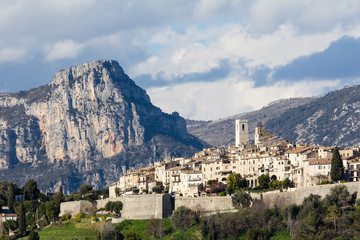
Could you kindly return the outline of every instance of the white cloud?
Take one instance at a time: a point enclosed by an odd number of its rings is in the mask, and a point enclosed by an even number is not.
[[[194,82],[158,88],[149,88],[147,91],[154,105],[158,106],[164,111],[170,113],[177,110],[182,116],[189,119],[206,120],[212,120],[258,109],[275,100],[283,98],[316,96],[323,93],[325,90],[337,88],[341,84],[339,80],[335,81],[330,80],[318,81],[305,80],[300,82],[293,83],[279,82],[271,86],[264,86],[256,89],[253,82],[249,80],[239,81],[237,74],[230,77],[213,83],[203,82]]]
[[[0,50],[0,63],[7,62],[12,62],[24,60],[24,59],[26,52],[24,49],[18,48],[6,48]]]
[[[80,44],[76,43],[72,40],[64,40],[66,41],[61,41],[56,43],[48,53],[46,57],[46,60],[50,61],[62,59],[73,58],[77,57],[80,52],[84,47],[84,44]]]
[[[300,35],[292,25],[287,24],[281,25],[272,33],[255,36],[249,34],[241,24],[225,24],[219,26],[202,29],[191,27],[184,32],[177,32],[166,29],[162,32],[154,34],[153,41],[157,44],[162,43],[163,47],[158,53],[153,55],[147,60],[135,65],[131,70],[131,75],[136,76],[146,74],[151,74],[154,78],[161,77],[169,80],[180,77],[186,74],[209,72],[211,69],[219,67],[221,62],[225,60],[233,64],[235,68],[239,68],[239,62],[245,61],[248,68],[262,66],[273,67],[286,64],[298,57],[307,55],[325,50],[331,42],[336,40],[346,34],[357,37],[360,36],[360,31],[354,31],[354,29],[347,31],[340,27],[336,27],[327,32],[311,34],[304,34]],[[157,61],[150,61],[149,59],[157,59]],[[355,29],[360,30],[360,25]]]

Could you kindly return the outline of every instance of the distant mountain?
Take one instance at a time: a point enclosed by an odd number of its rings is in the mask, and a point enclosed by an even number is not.
[[[311,98],[295,98],[279,100],[275,101],[264,107],[259,110],[247,113],[238,114],[227,118],[214,121],[201,121],[187,120],[187,126],[189,133],[190,133],[213,146],[226,146],[235,144],[235,119],[247,119],[249,126],[250,139],[253,139],[254,135],[254,130],[258,123],[258,122],[262,122],[264,125],[268,121],[274,118],[278,117],[283,113],[292,108],[300,106],[309,104],[317,99],[315,96]]]
[[[346,147],[346,146],[359,145],[360,141],[360,86],[354,86],[331,92],[320,98],[308,103],[289,110],[283,113],[279,116],[270,120],[266,124],[267,128],[274,133],[294,142],[301,142],[309,144],[318,144],[326,146],[332,146],[334,145]]]
[[[74,191],[81,183],[86,182],[97,188],[102,188],[111,182],[115,181],[120,174],[122,165],[129,167],[137,165],[145,165],[155,160],[168,156],[188,156],[203,148],[203,143],[187,132],[186,122],[178,113],[168,114],[164,113],[150,102],[149,96],[128,77],[116,61],[108,60],[90,62],[58,72],[50,83],[35,89],[13,93],[0,93],[0,178],[21,184],[31,178],[35,179],[43,190],[55,191],[61,183],[66,191]]]

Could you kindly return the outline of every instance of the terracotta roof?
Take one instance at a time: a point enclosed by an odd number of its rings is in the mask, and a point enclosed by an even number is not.
[[[188,174],[201,174],[202,172],[201,171],[191,170],[184,170],[186,171],[181,171],[181,173]]]
[[[300,153],[305,151],[309,149],[307,148],[298,148],[294,149],[287,151],[287,153]]]
[[[331,164],[331,158],[321,158],[319,159],[310,159],[309,161],[309,165],[320,165]]]

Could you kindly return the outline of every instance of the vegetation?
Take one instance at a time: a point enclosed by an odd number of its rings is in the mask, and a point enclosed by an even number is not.
[[[164,190],[164,186],[162,185],[158,186],[156,186],[152,187],[152,191],[156,193],[162,193]]]
[[[242,178],[241,174],[231,174],[227,179],[227,184],[226,184],[228,192],[231,194],[235,192],[237,190],[243,189],[243,188],[247,187],[247,180],[244,178]]]
[[[50,197],[44,194],[38,189],[37,184],[34,180],[28,180],[22,189],[15,184],[3,181],[0,181],[0,206],[7,206],[18,215],[17,221],[11,220],[4,221],[0,227],[3,231],[3,234],[9,235],[13,231],[17,232],[15,237],[18,238],[23,237],[31,239],[39,239],[38,233],[40,229],[42,230],[50,225],[57,225],[61,219],[61,221],[68,221],[72,218],[70,214],[64,214],[59,220],[60,207],[60,203],[66,201],[78,200],[83,199],[82,195],[76,192],[75,192],[68,196],[64,194],[62,186],[60,186],[57,192]],[[91,195],[91,199],[98,199],[102,196],[108,196],[108,190],[94,190],[89,184],[82,188],[82,192],[85,193],[84,199],[89,199],[88,195]],[[77,217],[71,220],[74,223],[82,221],[86,214],[83,213]],[[16,201],[15,195],[23,194],[24,200],[23,202]],[[89,209],[90,214],[92,209]]]
[[[246,191],[241,190],[237,190],[231,197],[234,208],[238,209],[242,208],[246,208],[249,207],[252,201],[252,198],[249,193],[244,192]]]
[[[331,163],[330,177],[332,181],[338,181],[342,179],[344,175],[344,168],[343,164],[338,148],[335,148],[333,154],[332,158]]]
[[[180,206],[179,208],[174,211],[171,217],[171,222],[174,228],[182,231],[186,231],[187,230],[194,225],[199,222],[199,214],[196,212],[184,206]]]
[[[111,212],[115,212],[116,214],[120,214],[120,210],[121,211],[123,207],[123,203],[120,201],[116,201],[114,202],[110,201],[108,202],[107,202],[105,206],[105,210]]]
[[[270,178],[268,174],[264,175],[266,174],[263,174],[259,176],[258,179],[258,183],[260,188],[263,189],[268,189],[270,186]]]

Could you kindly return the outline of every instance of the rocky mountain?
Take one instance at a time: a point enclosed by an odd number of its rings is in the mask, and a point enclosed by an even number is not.
[[[15,93],[0,93],[0,177],[21,184],[31,178],[35,179],[43,190],[55,190],[61,183],[67,191],[76,190],[80,183],[87,182],[99,189],[116,180],[120,173],[123,165],[129,167],[137,165],[143,165],[165,156],[183,156],[190,155],[203,147],[203,143],[188,133],[186,129],[186,122],[178,113],[166,114],[152,104],[148,95],[129,78],[116,61],[108,60],[90,62],[63,70],[57,73],[49,84],[32,90]]]
[[[360,141],[360,86],[352,86],[326,94],[326,95],[313,101],[289,110],[283,113],[279,116],[270,120],[266,124],[267,128],[273,132],[293,142],[301,142],[309,144],[318,144],[326,146],[331,146],[335,145],[344,147],[348,146],[359,145]]]
[[[249,138],[252,139],[254,138],[254,131],[259,121],[263,124],[272,119],[280,116],[280,115],[288,110],[299,106],[306,105],[316,100],[315,96],[313,98],[295,98],[279,100],[275,101],[264,107],[259,110],[254,111],[240,114],[232,116],[227,118],[214,121],[201,121],[187,120],[187,127],[189,132],[195,136],[208,143],[214,146],[227,146],[235,144],[235,119],[247,119],[249,126]]]

